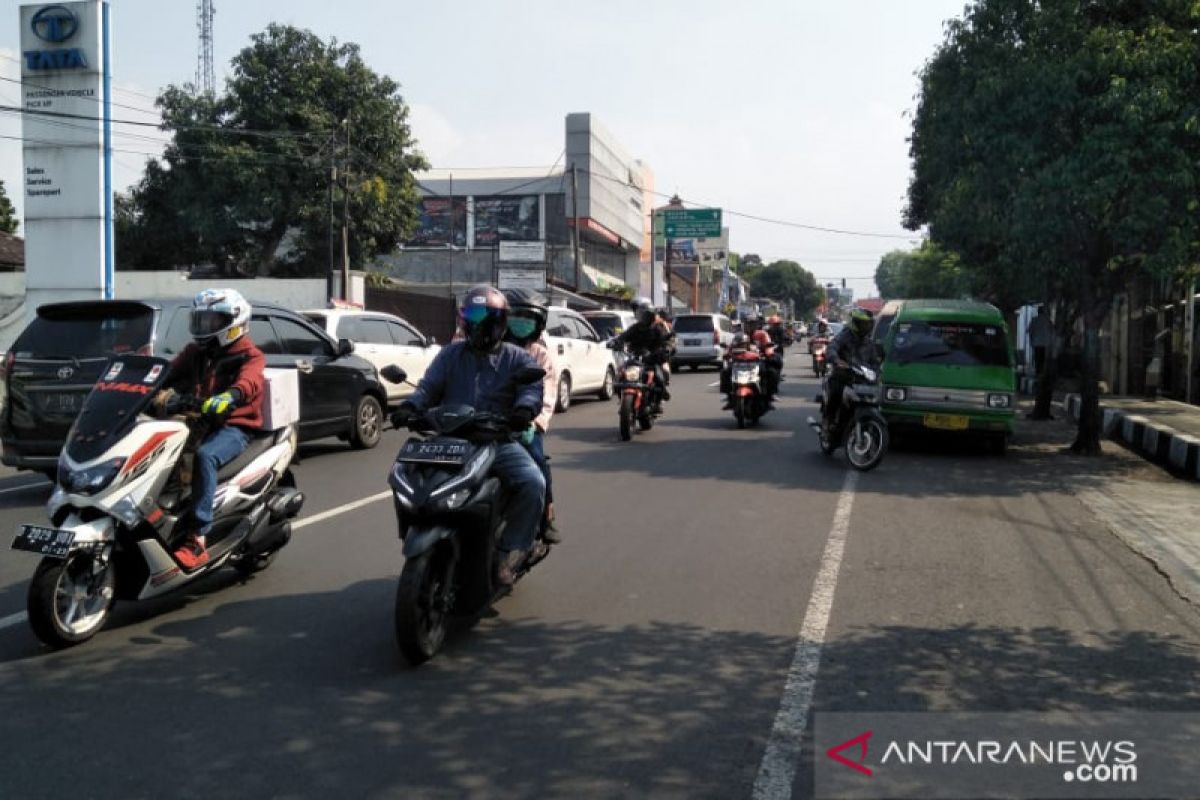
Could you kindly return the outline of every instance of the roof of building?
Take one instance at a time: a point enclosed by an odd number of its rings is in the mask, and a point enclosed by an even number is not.
[[[25,263],[24,250],[24,241],[21,237],[0,231],[0,265],[23,267]]]
[[[862,298],[855,301],[854,305],[869,311],[877,315],[883,308],[885,301],[881,298],[873,297],[871,298]]]

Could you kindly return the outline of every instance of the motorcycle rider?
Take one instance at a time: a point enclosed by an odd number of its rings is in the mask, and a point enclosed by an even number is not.
[[[769,406],[773,408],[773,401],[778,392],[783,365],[783,358],[779,349],[772,340],[768,332],[760,329],[752,334],[752,339],[762,356],[764,368],[764,375],[763,388],[767,395]]]
[[[670,341],[672,334],[668,334],[664,326],[659,324],[658,317],[650,300],[643,297],[634,301],[633,308],[638,320],[626,330],[609,342],[608,347],[615,350],[626,344],[636,352],[645,354],[647,365],[653,367],[656,383],[659,388],[655,406],[661,408],[661,401],[669,401],[671,398],[663,365],[670,357]]]
[[[874,321],[873,313],[868,310],[856,307],[850,312],[849,321],[828,345],[826,356],[831,369],[826,387],[824,422],[828,430],[833,426],[844,389],[850,382],[850,367],[854,364],[874,364],[877,360],[875,347],[870,337]]]
[[[781,353],[786,347],[786,333],[782,319],[778,314],[773,314],[766,319],[766,328],[771,340]]]
[[[557,403],[558,372],[543,335],[547,324],[548,310],[544,299],[539,295],[524,289],[508,289],[503,292],[510,305],[505,340],[525,349],[546,373],[543,383],[543,398],[541,410],[527,435],[529,442],[523,441],[542,473],[546,483],[545,498],[546,523],[543,538],[553,544],[561,543],[561,536],[554,524],[554,510],[551,471],[544,447],[544,438]]]
[[[465,340],[449,344],[436,355],[416,389],[390,417],[394,427],[402,427],[434,406],[446,404],[470,405],[478,411],[506,415],[511,431],[526,431],[543,407],[543,382],[514,385],[511,379],[522,369],[539,367],[534,357],[519,346],[504,341],[510,309],[504,294],[488,284],[474,286],[463,297],[459,307],[459,320]],[[508,524],[504,531],[496,578],[501,585],[513,585],[516,570],[534,544],[543,511],[547,482],[528,450],[518,441],[499,442],[493,469],[511,494]]]
[[[192,481],[192,517],[196,525],[173,555],[189,571],[207,563],[206,537],[212,528],[213,506],[219,469],[234,460],[249,444],[249,432],[262,427],[265,356],[250,340],[247,330],[252,308],[240,293],[232,289],[205,289],[194,298],[190,313],[189,330],[193,339],[171,363],[165,385],[169,389],[158,404],[160,409],[173,390],[201,398],[200,413],[213,425],[195,452]]]

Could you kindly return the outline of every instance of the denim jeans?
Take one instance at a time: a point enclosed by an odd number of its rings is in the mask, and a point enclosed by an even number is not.
[[[206,535],[212,527],[214,498],[217,485],[217,475],[220,468],[232,461],[245,450],[249,443],[249,436],[239,427],[226,425],[208,434],[197,450],[193,470],[193,515],[199,527],[197,533]]]
[[[520,550],[527,551],[532,548],[541,521],[546,489],[545,478],[527,449],[518,442],[506,442],[498,445],[493,471],[505,485],[510,495],[508,510],[509,516],[500,547],[506,551]]]
[[[550,468],[544,449],[544,432],[536,430],[532,441],[528,446],[528,450],[535,463],[541,471],[545,481],[545,504],[553,503],[552,480]]]

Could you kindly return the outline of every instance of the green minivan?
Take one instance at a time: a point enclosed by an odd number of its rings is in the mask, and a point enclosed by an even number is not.
[[[981,302],[949,300],[906,300],[887,304],[884,331],[875,330],[886,356],[882,364],[883,412],[892,428],[966,432],[984,435],[997,451],[1003,452],[1013,431],[1016,384],[1015,361],[1006,323],[997,307]]]

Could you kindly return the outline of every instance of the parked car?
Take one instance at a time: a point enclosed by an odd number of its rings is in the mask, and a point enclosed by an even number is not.
[[[605,342],[587,320],[579,313],[563,307],[551,306],[548,310],[546,337],[559,374],[557,411],[562,412],[568,409],[573,396],[591,393],[603,400],[611,399],[614,393],[615,369],[613,360]]]
[[[348,339],[355,343],[355,353],[368,360],[380,370],[392,363],[404,368],[412,385],[419,382],[429,365],[440,350],[439,346],[402,318],[381,312],[346,309],[321,309],[300,312],[335,339]],[[383,379],[389,405],[397,404],[414,390],[410,384],[395,384]]]
[[[602,340],[608,340],[617,336],[636,322],[636,316],[633,312],[625,310],[604,310],[600,311],[588,311],[582,312],[582,316],[590,323]]]
[[[191,299],[147,299],[55,303],[39,306],[36,317],[20,334],[5,357],[6,399],[0,420],[1,462],[12,467],[53,473],[65,437],[86,396],[111,357],[129,352],[172,358],[191,340],[188,330]],[[383,427],[386,393],[373,365],[354,353],[350,340],[334,340],[301,315],[271,304],[255,303],[248,333],[265,355],[268,368],[299,369],[300,405],[299,438],[304,441],[333,435],[350,441],[354,447],[369,448],[378,443]]]
[[[723,314],[679,314],[675,316],[673,326],[676,349],[671,361],[673,369],[685,365],[694,370],[703,365],[722,367],[725,348],[733,341],[734,329],[731,320]]]
[[[1016,384],[1015,361],[1005,321],[997,308],[987,303],[949,300],[905,300],[899,305],[883,345],[886,355],[882,368],[884,414],[892,428],[933,429],[977,434],[986,438],[997,452],[1003,452],[1013,431]]]

